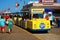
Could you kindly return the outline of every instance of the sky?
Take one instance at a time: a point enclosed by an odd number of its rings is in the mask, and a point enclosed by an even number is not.
[[[8,7],[10,7],[10,11],[13,12],[17,12],[18,10],[18,12],[22,9],[23,5],[27,4],[28,4],[29,1],[39,1],[37,0],[25,0],[25,4],[24,4],[24,0],[0,0],[0,12],[1,12],[5,10],[7,11]],[[16,4],[17,1],[19,4],[18,9],[15,4]],[[60,0],[57,0],[58,3],[60,3]]]

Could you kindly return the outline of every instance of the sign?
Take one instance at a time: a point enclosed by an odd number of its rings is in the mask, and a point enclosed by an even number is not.
[[[42,0],[43,5],[53,5],[54,1],[55,0]]]
[[[32,7],[31,12],[35,14],[38,13],[43,13],[44,12],[44,8],[33,8]]]
[[[41,1],[46,3],[49,2],[54,2],[54,0],[43,0]]]

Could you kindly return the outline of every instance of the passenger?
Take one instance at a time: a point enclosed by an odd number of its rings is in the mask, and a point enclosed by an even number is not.
[[[53,14],[52,16],[52,20],[54,23],[55,19],[54,21],[55,18]]]
[[[51,26],[52,26],[52,22],[53,18],[52,20],[52,16],[53,15],[49,14],[49,18]]]
[[[13,23],[12,16],[10,16],[7,21],[8,21],[8,25],[7,25],[9,33],[13,32],[12,31]]]
[[[0,23],[1,28],[1,32],[4,33],[5,27],[5,20],[3,16],[1,16]]]
[[[43,14],[44,19],[45,17],[45,16],[48,14],[44,13]]]
[[[49,20],[49,16],[47,12],[45,18],[47,20]]]
[[[57,26],[55,22],[55,18],[53,14],[52,17],[52,26],[53,28]]]

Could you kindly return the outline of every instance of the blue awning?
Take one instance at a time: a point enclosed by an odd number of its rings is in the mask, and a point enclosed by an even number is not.
[[[55,11],[49,8],[45,8],[45,11],[43,12],[53,12]]]

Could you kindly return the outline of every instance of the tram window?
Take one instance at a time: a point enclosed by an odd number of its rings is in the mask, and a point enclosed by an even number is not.
[[[37,14],[33,14],[33,18],[38,18],[38,15]]]
[[[23,16],[25,17],[23,18],[27,19],[28,18],[29,20],[29,15],[27,14]]]
[[[22,15],[20,14],[18,14],[17,17],[22,17]]]
[[[17,14],[15,14],[14,17],[17,17]]]
[[[39,19],[40,18],[43,18],[43,14],[38,14]]]
[[[31,19],[30,14],[26,12],[22,14],[22,18],[25,19]]]
[[[33,14],[33,18],[43,18],[43,14]]]

